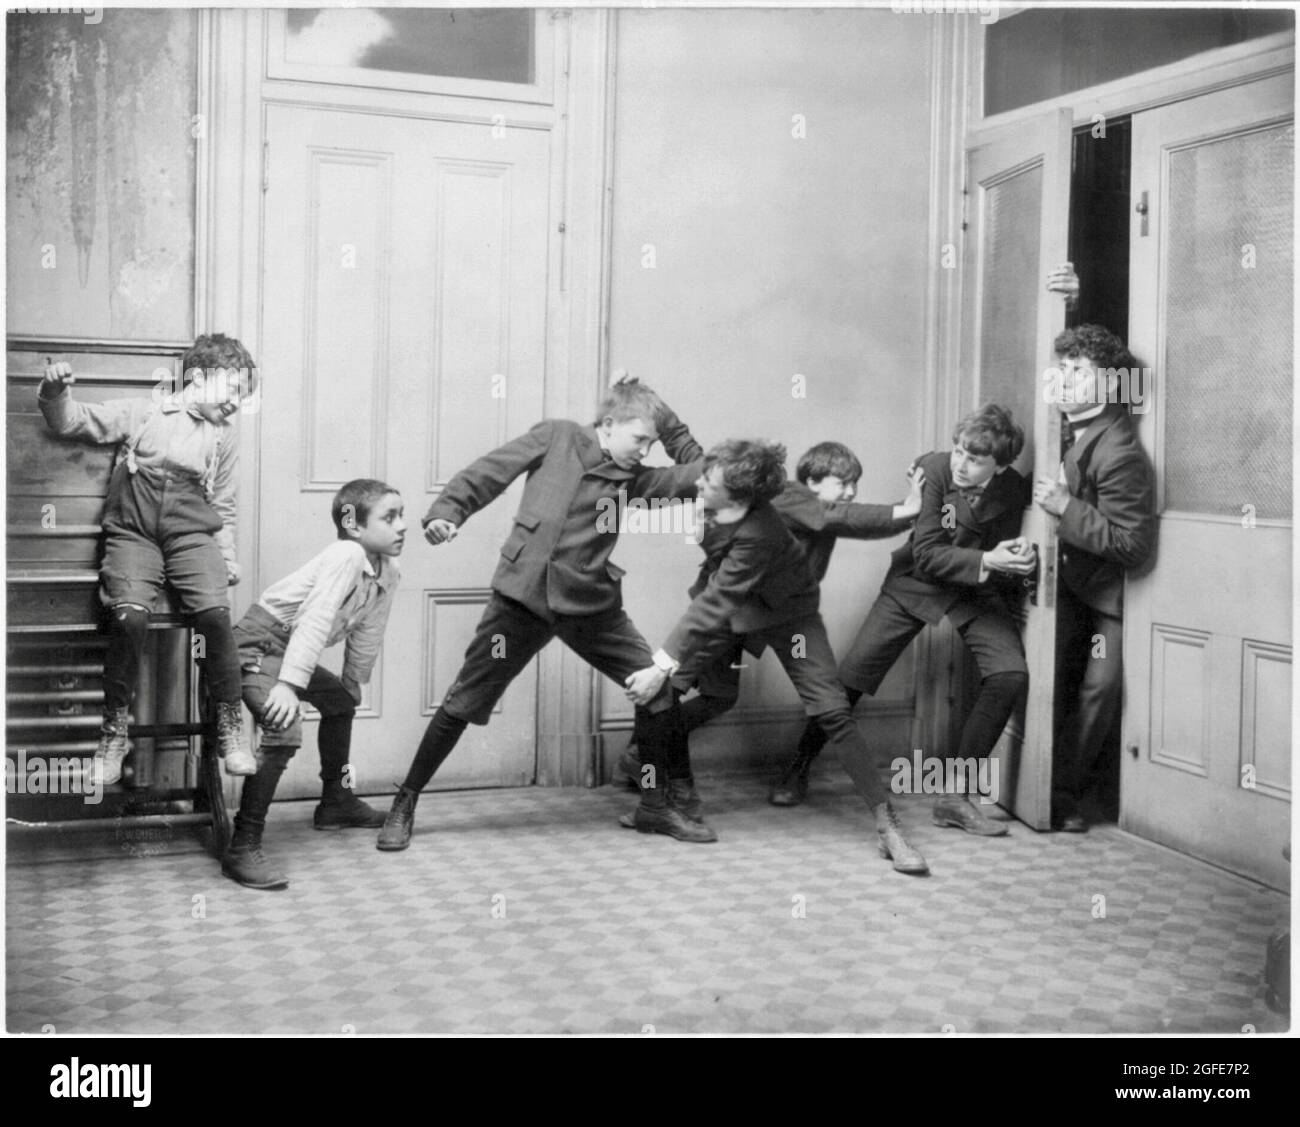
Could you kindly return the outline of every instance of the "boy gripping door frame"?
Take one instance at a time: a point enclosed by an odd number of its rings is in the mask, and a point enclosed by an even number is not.
[[[1047,292],[1045,281],[1052,268],[1067,258],[1072,119],[1069,110],[1054,110],[1005,131],[973,137],[966,154],[966,230],[962,270],[961,383],[955,418],[979,404],[994,402],[1010,407],[1028,438],[1016,468],[1035,479],[1057,475],[1060,459],[1060,420],[1045,391],[1044,374],[1054,366],[1052,343],[1065,324],[1065,304],[1059,295]],[[1026,510],[1020,534],[1037,546],[1040,563],[1036,595],[1025,602],[1024,642],[1030,679],[1026,704],[1012,718],[993,753],[1000,772],[1001,805],[1035,829],[1050,829],[1055,657],[1056,521],[1032,504]]]

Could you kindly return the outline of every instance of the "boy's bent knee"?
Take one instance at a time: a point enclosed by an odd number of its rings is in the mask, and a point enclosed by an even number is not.
[[[290,758],[302,743],[302,723],[300,718],[296,717],[284,728],[274,729],[265,725],[260,715],[256,717],[260,733],[259,743],[264,756],[273,752],[277,754],[287,753]]]
[[[331,693],[326,697],[312,701],[323,720],[345,722],[353,720],[357,712],[357,707],[347,690],[341,688],[336,692]]]
[[[142,636],[147,629],[150,613],[148,609],[138,604],[132,603],[119,603],[113,605],[111,609],[112,618],[115,624],[129,634]]]
[[[856,726],[851,710],[847,707],[847,701],[827,707],[814,710],[810,708],[805,710],[809,719],[821,727],[823,731],[830,733],[842,730],[849,726]]]

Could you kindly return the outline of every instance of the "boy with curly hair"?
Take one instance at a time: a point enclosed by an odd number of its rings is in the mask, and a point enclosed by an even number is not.
[[[703,517],[699,540],[706,557],[691,592],[692,602],[654,658],[654,663],[629,679],[628,697],[637,705],[654,697],[670,678],[674,707],[668,712],[670,731],[662,748],[643,745],[642,798],[638,807],[620,822],[643,833],[666,832],[687,841],[716,841],[716,833],[707,825],[690,766],[687,737],[675,696],[689,688],[721,655],[732,652],[738,643],[755,656],[772,647],[811,717],[835,747],[858,792],[875,815],[881,855],[893,858],[896,871],[923,874],[929,871],[923,857],[907,843],[866,744],[853,721],[845,694],[835,675],[835,662],[818,608],[820,590],[802,550],[771,503],[786,487],[785,448],[777,443],[731,439],[709,450],[696,490]],[[695,833],[683,838],[674,823],[674,814],[695,824]],[[667,776],[667,788],[654,785]]]
[[[1086,832],[1087,826],[1081,806],[1089,774],[1100,757],[1122,703],[1123,599],[1125,571],[1144,565],[1154,545],[1154,475],[1122,396],[1128,393],[1135,364],[1123,341],[1108,328],[1086,323],[1062,332],[1053,343],[1058,360],[1055,404],[1062,416],[1065,451],[1058,477],[1036,484],[1033,498],[1043,510],[1058,518],[1059,551],[1057,685],[1065,703],[1054,749],[1052,828],[1069,832]]]
[[[891,537],[908,530],[920,509],[924,473],[914,464],[907,474],[910,488],[902,503],[891,504],[854,501],[862,474],[862,464],[850,448],[838,441],[823,441],[809,448],[798,461],[795,478],[770,502],[805,554],[812,576],[820,583],[826,575],[835,546],[840,538],[865,540]],[[682,702],[682,718],[688,733],[732,709],[739,699],[743,647],[738,643],[732,652],[721,655],[696,679],[696,695]],[[630,786],[635,786],[641,765],[634,741],[619,759],[618,766]],[[792,780],[778,778],[772,785],[770,800],[776,805],[795,804],[785,801]]]

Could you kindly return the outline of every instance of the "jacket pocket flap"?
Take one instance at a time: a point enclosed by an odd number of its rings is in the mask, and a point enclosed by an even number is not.
[[[534,531],[540,523],[541,518],[532,514],[520,511],[514,516],[514,522],[518,525],[529,531]]]

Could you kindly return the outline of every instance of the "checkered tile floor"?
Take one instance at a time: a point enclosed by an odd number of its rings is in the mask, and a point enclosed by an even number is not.
[[[801,809],[770,808],[760,779],[711,779],[702,787],[720,843],[695,846],[621,830],[614,819],[635,801],[622,790],[528,789],[424,795],[418,807],[414,843],[404,854],[379,854],[370,831],[314,833],[309,802],[275,807],[266,845],[292,879],[285,892],[256,892],[234,885],[193,841],[117,840],[54,850],[11,844],[7,884],[7,1024],[9,1031],[76,1033],[565,1033],[860,1032],[1224,1032],[1284,1030],[1288,1021],[1265,1008],[1262,978],[1265,939],[1289,912],[1288,898],[1108,828],[1081,836],[1036,834],[1015,822],[1008,838],[982,839],[930,825],[927,800],[903,799],[904,825],[935,871],[929,879],[897,875],[877,854],[868,816],[845,782],[822,775]]]

